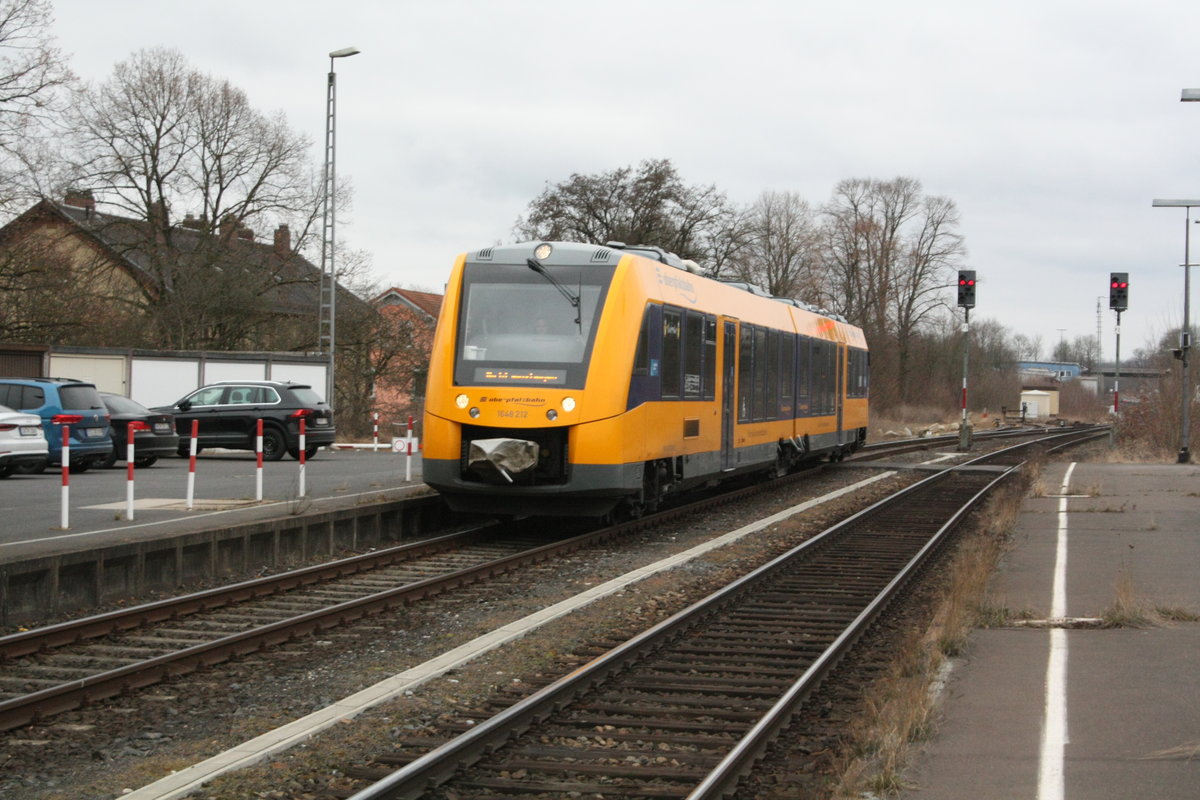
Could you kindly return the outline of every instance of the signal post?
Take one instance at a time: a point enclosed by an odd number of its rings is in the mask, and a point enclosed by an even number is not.
[[[967,411],[969,347],[969,316],[971,308],[975,307],[976,291],[976,270],[959,270],[958,275],[957,306],[964,308],[964,319],[962,331],[964,335],[963,353],[962,408],[962,416],[960,426],[959,450],[965,452],[969,450],[971,445],[971,427],[968,420]]]
[[[1128,273],[1112,272],[1110,276],[1110,308],[1116,312],[1115,340],[1115,369],[1112,412],[1115,415],[1119,414],[1119,385],[1121,317],[1121,313],[1128,308],[1128,290],[1129,284]]]

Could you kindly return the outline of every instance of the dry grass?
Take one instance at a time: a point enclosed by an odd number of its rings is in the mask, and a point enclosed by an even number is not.
[[[1200,613],[1181,606],[1173,606],[1149,599],[1139,593],[1129,567],[1123,566],[1118,572],[1114,585],[1114,597],[1112,603],[1102,612],[1101,617],[1108,628],[1140,628],[1157,627],[1175,622],[1193,622],[1200,621]]]

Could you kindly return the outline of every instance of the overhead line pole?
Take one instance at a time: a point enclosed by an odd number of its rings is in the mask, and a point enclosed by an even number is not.
[[[336,183],[335,155],[336,151],[336,74],[334,68],[334,59],[352,56],[360,52],[356,47],[349,47],[329,52],[330,66],[327,78],[326,118],[325,137],[325,156],[322,187],[322,233],[318,347],[321,352],[328,355],[326,382],[326,402],[332,409],[335,405],[336,309],[335,229],[336,211],[335,203]]]

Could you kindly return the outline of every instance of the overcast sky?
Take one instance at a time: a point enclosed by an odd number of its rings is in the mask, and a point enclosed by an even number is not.
[[[322,159],[327,52],[353,45],[363,53],[337,62],[338,176],[354,183],[354,208],[337,230],[339,242],[368,252],[379,283],[440,292],[456,254],[511,239],[514,222],[547,184],[666,157],[689,185],[715,184],[737,203],[751,203],[763,190],[794,191],[819,206],[841,179],[913,177],[927,193],[951,198],[960,210],[969,266],[980,273],[976,318],[991,318],[1042,341],[1045,356],[1059,339],[1095,334],[1100,320],[1105,359],[1113,356],[1114,316],[1106,306],[1109,271],[1130,272],[1130,310],[1122,316],[1123,355],[1182,323],[1185,211],[1150,207],[1153,198],[1200,198],[1200,103],[1180,103],[1181,88],[1200,87],[1197,2],[1030,0],[987,1],[631,0],[420,0],[238,0],[56,0],[54,33],[77,74],[102,81],[138,48],[175,47],[197,68],[243,88],[259,111],[281,111],[314,141],[313,161]]]

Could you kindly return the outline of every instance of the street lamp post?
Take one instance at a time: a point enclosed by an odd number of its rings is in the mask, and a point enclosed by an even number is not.
[[[336,74],[334,68],[334,59],[352,56],[362,52],[353,46],[329,52],[330,64],[327,82],[325,143],[325,156],[322,189],[322,227],[321,272],[318,347],[324,352],[327,346],[328,363],[326,381],[326,401],[332,409],[335,401],[336,311],[336,278],[334,249],[336,209],[335,205],[336,97]]]
[[[1182,364],[1181,434],[1178,463],[1188,463],[1190,459],[1190,411],[1191,397],[1189,356],[1190,344],[1190,210],[1194,207],[1200,207],[1200,199],[1156,199],[1152,202],[1153,207],[1185,207],[1185,252],[1183,265],[1184,273],[1184,292],[1183,321],[1180,337],[1180,357]],[[1185,90],[1185,100],[1188,92],[1196,90]]]

